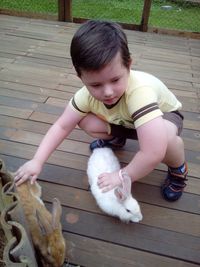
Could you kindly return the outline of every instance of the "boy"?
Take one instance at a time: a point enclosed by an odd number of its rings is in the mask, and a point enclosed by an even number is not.
[[[72,61],[78,76],[85,86],[78,91],[71,100],[63,113],[49,130],[40,145],[33,159],[24,164],[16,173],[15,179],[17,186],[30,178],[33,183],[41,171],[43,165],[51,154],[77,125],[90,135],[98,139],[91,143],[90,148],[92,150],[98,147],[108,146],[112,148],[121,148],[125,143],[127,138],[139,140],[139,150],[128,165],[124,169],[131,178],[133,182],[147,175],[161,162],[165,163],[168,167],[168,174],[161,188],[163,197],[169,201],[174,201],[180,198],[186,183],[187,167],[185,162],[184,145],[180,135],[182,129],[183,117],[179,112],[181,104],[162,82],[153,76],[146,73],[131,70],[132,61],[128,47],[126,36],[119,25],[115,23],[91,20],[82,25],[73,37],[71,44],[71,53]],[[98,185],[105,192],[122,183],[118,172],[101,174],[98,179]]]

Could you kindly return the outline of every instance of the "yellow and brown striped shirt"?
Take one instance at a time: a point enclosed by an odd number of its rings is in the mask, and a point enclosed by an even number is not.
[[[128,86],[120,100],[115,105],[110,108],[106,107],[103,103],[97,100],[92,96],[90,94],[86,86],[83,87],[75,93],[74,97],[70,100],[70,104],[72,108],[78,112],[83,116],[87,115],[88,112],[92,112],[102,119],[108,122],[124,126],[128,128],[136,128],[149,121],[161,115],[165,112],[169,112],[181,109],[182,105],[177,99],[173,93],[157,78],[152,75],[143,72],[131,70],[129,79]]]

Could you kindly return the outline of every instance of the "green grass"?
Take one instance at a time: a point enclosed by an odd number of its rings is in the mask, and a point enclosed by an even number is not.
[[[95,18],[127,23],[140,24],[143,6],[143,0],[101,0],[97,1],[91,0],[73,0],[73,16],[77,17],[95,19]],[[200,5],[189,3],[183,0],[169,1],[171,0],[153,0],[149,22],[149,25],[156,27],[189,31],[200,32]],[[46,14],[57,15],[57,0],[15,0],[11,1],[9,0],[0,0],[0,8],[5,8],[17,11],[22,11]],[[173,7],[171,10],[165,10],[160,7],[165,5],[169,5]]]
[[[73,0],[73,16],[76,17],[90,18],[92,19],[97,18],[102,19],[106,19],[114,21],[129,23],[139,24],[142,13],[143,5],[143,1],[139,0],[135,1],[131,0],[114,0],[96,1],[90,0],[86,1],[82,0]]]
[[[0,8],[4,9],[15,10],[13,11],[29,12],[47,14],[49,14],[53,15],[58,13],[58,8],[57,1],[55,0],[12,0],[14,1],[6,0],[0,0]]]

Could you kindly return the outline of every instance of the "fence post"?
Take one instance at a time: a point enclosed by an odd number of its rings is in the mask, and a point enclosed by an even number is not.
[[[58,19],[59,21],[63,21],[72,22],[73,21],[72,12],[72,0],[58,0]]]
[[[140,30],[144,32],[147,32],[148,28],[148,24],[150,12],[152,1],[153,0],[144,0],[143,12],[140,26]]]

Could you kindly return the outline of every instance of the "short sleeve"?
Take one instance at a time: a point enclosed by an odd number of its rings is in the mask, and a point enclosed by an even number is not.
[[[86,87],[85,86],[78,90],[70,101],[69,103],[72,109],[81,114],[79,115],[85,116],[90,111],[89,102],[89,93]]]
[[[158,103],[159,101],[158,96],[155,91],[150,87],[142,86],[144,87],[139,87],[134,90],[129,94],[127,95],[127,99],[126,99],[129,112],[133,120],[133,122],[135,126],[135,128],[137,128],[143,124],[155,118],[163,115],[163,114],[159,107]]]

